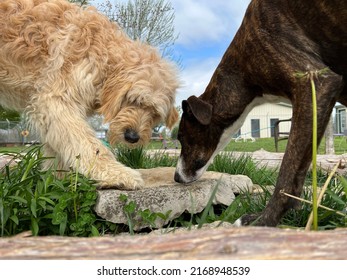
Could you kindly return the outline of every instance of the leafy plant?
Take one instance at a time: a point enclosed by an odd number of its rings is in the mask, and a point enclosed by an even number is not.
[[[15,153],[9,154],[17,164],[10,164],[1,169],[0,176],[0,216],[1,236],[11,236],[30,229],[34,235],[94,236],[106,234],[114,234],[125,231],[135,235],[135,225],[145,225],[152,229],[157,218],[167,220],[170,213],[157,213],[147,209],[139,209],[138,205],[126,196],[120,197],[124,204],[123,210],[128,219],[128,227],[101,220],[93,211],[97,196],[95,184],[83,176],[70,171],[62,172],[58,179],[56,169],[42,170],[41,165],[44,161],[53,159],[43,157],[40,146],[31,148],[24,153]],[[228,155],[219,155],[209,169],[230,174],[243,174],[249,176],[255,184],[260,185],[261,190],[257,193],[241,192],[230,206],[212,205],[213,193],[208,206],[201,213],[193,214],[184,213],[167,226],[182,226],[190,228],[194,225],[200,227],[204,224],[216,221],[233,223],[245,213],[259,213],[264,209],[272,194],[273,187],[267,187],[275,184],[277,174],[277,170],[259,166],[248,156],[235,157]],[[321,204],[334,210],[318,209],[319,229],[328,229],[347,226],[346,214],[347,202],[347,180],[341,176],[335,176],[329,185]],[[159,152],[150,154],[143,149],[135,152],[136,154],[127,158],[129,165],[144,168],[151,168],[159,166],[175,166],[178,158],[173,158]],[[289,211],[281,221],[281,227],[304,227],[312,209],[310,204],[302,203],[301,208]],[[327,179],[328,173],[318,168],[317,176],[318,184],[322,185]],[[312,192],[309,187],[305,187],[301,198],[312,201]],[[311,174],[309,173],[306,179],[305,185],[311,185]],[[133,165],[132,160],[140,160]],[[122,152],[122,157],[129,151]]]
[[[13,166],[7,165],[0,171],[0,210],[1,236],[7,236],[16,234],[26,230],[31,230],[33,235],[48,235],[53,234],[82,236],[99,235],[100,221],[94,212],[93,208],[96,202],[97,195],[94,183],[81,175],[71,172],[61,172],[63,177],[61,180],[56,177],[56,170],[52,169],[46,170],[41,170],[41,166],[44,160],[52,160],[42,156],[41,145],[30,149],[24,154],[9,154],[17,163]]]
[[[317,212],[318,218],[318,229],[330,229],[338,227],[346,227],[347,225],[346,206],[347,208],[346,186],[344,182],[345,178],[339,176],[332,180],[329,185],[328,188],[323,197],[321,205],[333,210],[330,210],[319,208]],[[283,218],[281,223],[286,226],[297,227],[305,227],[309,216],[312,210],[312,205],[307,203],[302,203],[301,208],[297,209],[290,210]],[[310,187],[305,187],[303,193],[301,197],[308,201],[312,201],[312,191]]]
[[[123,211],[127,218],[128,225],[130,234],[134,236],[134,229],[135,225],[141,226],[143,225],[147,226],[151,228],[155,228],[155,221],[159,218],[164,220],[165,221],[167,220],[171,212],[171,210],[164,214],[162,213],[152,212],[151,210],[147,209],[144,210],[138,209],[138,205],[133,201],[128,199],[128,198],[125,194],[121,194],[119,197],[120,201],[124,203],[123,207]]]

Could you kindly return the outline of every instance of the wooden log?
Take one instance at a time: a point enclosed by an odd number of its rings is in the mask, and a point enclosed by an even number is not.
[[[157,235],[152,234],[146,235],[104,237],[90,238],[59,237],[55,236],[43,237],[13,237],[0,239],[0,259],[124,259],[129,260],[142,259],[255,259],[347,259],[347,229],[341,229],[329,231],[309,232],[287,229],[252,227],[241,227],[239,228],[227,228],[205,229]]]

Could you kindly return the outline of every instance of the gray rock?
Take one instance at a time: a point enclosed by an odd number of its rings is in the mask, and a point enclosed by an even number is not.
[[[179,216],[186,211],[190,213],[199,213],[206,207],[216,186],[217,190],[212,204],[217,204],[230,205],[235,197],[235,193],[252,190],[252,182],[247,176],[241,175],[232,175],[215,172],[205,172],[201,179],[188,185],[184,185],[177,183],[173,180],[175,168],[155,168],[153,169],[143,169],[139,170],[142,174],[146,187],[142,189],[134,191],[114,190],[98,190],[99,195],[95,210],[100,217],[117,224],[127,224],[132,223],[134,230],[148,227],[155,228],[160,228]],[[135,208],[133,212],[129,211],[124,211],[126,205],[131,208],[131,204]],[[120,197],[123,193],[127,198],[126,202],[122,201]],[[152,213],[157,213],[157,215],[148,216]]]

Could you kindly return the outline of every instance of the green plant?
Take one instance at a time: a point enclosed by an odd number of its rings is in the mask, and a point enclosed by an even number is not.
[[[312,126],[313,127],[312,132],[312,186],[312,190],[313,212],[313,229],[316,230],[318,229],[318,206],[317,197],[318,199],[317,190],[317,147],[317,109],[316,90],[315,86],[314,77],[312,73],[310,73],[309,78],[311,86],[312,94],[312,117],[313,121]]]
[[[256,164],[250,155],[244,154],[239,156],[235,156],[231,153],[227,153],[216,156],[213,162],[208,169],[210,171],[215,171],[232,174],[240,174],[248,176],[254,183],[261,185],[274,185],[278,174],[277,170],[273,168],[269,168],[265,166],[260,166]]]
[[[119,162],[123,163],[125,165],[135,169],[143,168],[146,155],[144,150],[143,147],[139,147],[132,149],[130,149],[122,145],[118,145],[115,150],[115,154]]]
[[[173,157],[165,153],[158,151],[159,152],[154,152],[154,153],[150,155],[146,154],[145,161],[144,159],[144,164],[143,168],[147,168],[147,169],[151,168],[162,167],[175,167],[177,164],[177,157]]]
[[[142,169],[140,168],[146,169],[158,167],[171,167],[176,166],[177,162],[177,158],[169,156],[168,154],[159,151],[152,154],[147,154],[146,150],[142,147],[134,148],[135,149],[130,149],[121,145],[115,149],[115,153],[117,158],[119,162],[123,163],[125,165],[135,169]]]
[[[44,161],[53,159],[43,157],[41,150],[41,146],[37,146],[30,149],[24,154],[9,154],[17,163],[12,166],[7,165],[0,171],[0,210],[1,236],[7,236],[16,234],[30,229],[34,235],[49,235],[53,234],[83,236],[98,235],[101,227],[103,230],[111,224],[105,224],[101,226],[100,220],[93,211],[97,196],[96,189],[94,183],[81,175],[73,172],[61,172],[62,179],[58,179],[54,168],[47,170],[42,170],[41,166]]]
[[[175,126],[171,131],[171,139],[176,140],[177,140],[178,136],[178,134],[179,126]]]
[[[321,203],[327,209],[320,208],[318,212],[318,229],[330,229],[347,226],[347,219],[346,215],[347,209],[347,199],[346,195],[347,187],[347,180],[343,177],[339,176],[330,182],[330,183]],[[238,195],[230,206],[221,208],[218,220],[225,222],[229,222],[234,223],[238,218],[247,213],[250,214],[254,214],[261,213],[264,209],[272,195],[273,189],[269,186],[260,186],[261,190],[254,194],[247,192],[242,192]],[[301,228],[305,228],[308,219],[312,210],[312,204],[302,202],[300,209],[292,209],[286,213],[280,222],[279,227]],[[308,201],[312,201],[312,190],[310,186],[305,186],[301,198],[302,199]],[[324,171],[319,171],[320,177],[322,179]],[[324,178],[328,178],[326,174]]]
[[[220,183],[220,178],[213,190],[211,194],[208,202],[205,208],[202,213],[201,217],[198,221],[198,228],[201,228],[207,221],[207,217],[210,216],[214,216],[214,212],[212,206],[212,204],[218,190],[218,187]]]
[[[317,151],[318,147],[317,130],[317,107],[316,88],[314,79],[318,77],[329,70],[325,68],[319,71],[311,71],[304,73],[296,73],[297,78],[306,78],[310,83],[312,95],[312,187],[313,221],[313,229],[316,230],[318,229],[318,194],[317,187],[318,189],[317,180]]]
[[[330,229],[338,227],[347,227],[347,218],[346,214],[347,206],[346,188],[345,177],[337,176],[330,182],[326,191],[320,204],[328,209],[319,208],[317,212],[318,229]],[[312,210],[312,205],[307,203],[302,203],[300,209],[293,209],[288,212],[283,218],[281,222],[283,226],[298,227],[305,227],[310,214]],[[308,201],[312,201],[312,191],[310,187],[305,187],[303,193],[301,197],[302,198]]]
[[[123,212],[128,216],[128,227],[105,221],[99,218],[93,210],[97,196],[96,188],[94,183],[81,175],[70,171],[62,172],[59,179],[56,175],[57,171],[53,168],[48,170],[41,170],[40,166],[44,161],[53,159],[44,158],[41,152],[41,146],[31,148],[24,153],[10,153],[17,163],[12,165],[7,165],[0,171],[0,210],[1,236],[8,236],[17,234],[23,231],[31,230],[36,235],[48,235],[93,236],[127,231],[135,235],[134,227],[145,225],[151,229],[155,227],[156,218],[167,220],[171,213],[157,213],[147,209],[139,209],[138,205],[126,196],[122,197],[124,204]],[[260,166],[254,162],[250,156],[246,155],[235,157],[229,154],[224,154],[217,157],[209,169],[232,174],[244,174],[250,177],[254,184],[260,185],[261,190],[257,193],[241,192],[230,206],[212,205],[213,194],[211,195],[209,204],[201,213],[193,214],[184,213],[178,218],[170,222],[168,226],[182,226],[190,228],[194,225],[200,227],[204,224],[217,221],[233,223],[237,219],[246,213],[259,213],[264,209],[273,191],[273,187],[268,187],[276,182],[277,170]],[[346,214],[347,204],[347,180],[341,176],[335,176],[329,184],[328,189],[323,197],[322,205],[333,210],[319,209],[318,214],[318,229],[328,229],[347,226]],[[312,209],[310,204],[302,203],[302,208],[290,211],[282,218],[280,227],[304,227]],[[141,168],[151,168],[159,166],[175,166],[177,159],[162,153],[149,154],[143,149],[140,155],[133,157],[142,161]],[[322,185],[327,179],[327,172],[318,168],[317,173],[318,184]],[[305,187],[301,198],[311,201],[312,197],[311,187]],[[310,186],[312,181],[312,174],[308,172],[305,185]],[[194,205],[192,200],[192,209]]]
[[[171,212],[171,210],[164,214],[157,212],[152,212],[151,210],[147,209],[142,210],[138,208],[138,206],[135,201],[129,200],[128,195],[122,194],[118,197],[123,203],[123,211],[127,219],[130,234],[134,236],[134,231],[135,225],[140,226],[146,226],[150,228],[156,228],[155,221],[159,218],[165,221],[167,220]]]

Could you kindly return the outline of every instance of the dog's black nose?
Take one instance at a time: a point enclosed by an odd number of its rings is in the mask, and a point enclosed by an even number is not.
[[[183,183],[182,179],[178,172],[176,171],[174,175],[174,179],[176,181],[174,182]]]
[[[137,132],[131,129],[127,129],[124,134],[124,137],[127,142],[132,143],[136,143],[138,142],[140,138]]]

